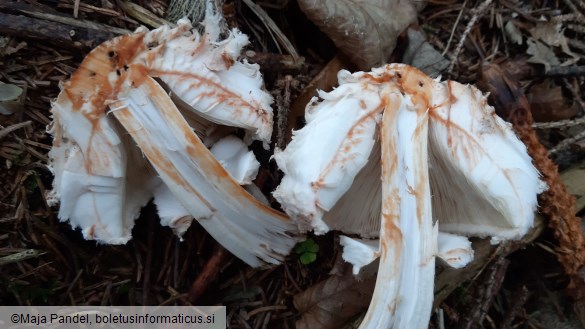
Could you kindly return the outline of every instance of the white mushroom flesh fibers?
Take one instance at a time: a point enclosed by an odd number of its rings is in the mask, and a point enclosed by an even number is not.
[[[243,185],[251,184],[258,172],[260,164],[256,159],[254,153],[248,150],[247,146],[242,141],[242,140],[232,135],[229,135],[214,143],[210,150],[215,157],[238,184]]]
[[[520,239],[532,226],[537,203],[537,194],[543,191],[546,186],[542,183],[524,144],[514,134],[510,125],[497,116],[493,108],[487,104],[487,98],[475,87],[450,81],[435,83],[433,90],[433,102],[434,106],[430,112],[429,146],[431,165],[431,185],[433,193],[433,208],[434,216],[439,219],[441,231],[467,236],[492,237],[493,242],[510,239]]]
[[[135,83],[124,98],[109,105],[113,114],[135,141],[172,193],[189,213],[200,222],[205,229],[228,250],[250,265],[257,266],[263,261],[270,263],[280,263],[296,241],[289,233],[295,231],[292,223],[286,216],[264,205],[249,194],[236,183],[195,134],[162,88],[151,78],[145,78],[141,84]]]
[[[303,225],[309,224],[319,233],[333,228],[365,238],[379,238],[379,250],[372,243],[342,236],[343,258],[354,265],[354,272],[379,257],[380,261],[375,293],[361,328],[427,328],[432,302],[435,255],[454,268],[463,267],[473,259],[473,250],[467,236],[491,236],[494,242],[522,237],[532,225],[537,204],[536,197],[545,187],[524,146],[513,133],[510,126],[497,117],[484,96],[477,89],[454,82],[433,80],[414,68],[399,64],[390,64],[370,71],[351,74],[341,70],[338,76],[340,87],[329,94],[321,93],[322,102],[307,105],[307,126],[296,132],[290,145],[275,157],[285,176],[275,195],[289,215]],[[345,124],[361,121],[360,105],[363,100],[370,112],[366,138],[346,148],[339,147],[343,141],[351,139]],[[371,145],[376,138],[371,136],[383,110],[383,119],[378,131],[382,157],[376,157],[378,145]],[[324,172],[340,173],[331,177],[328,185],[319,184]],[[344,162],[330,160],[344,157],[351,153],[353,166],[346,166]],[[441,231],[452,232],[438,235],[437,228],[440,224]]]
[[[384,101],[385,106],[380,132],[382,160],[382,209],[380,239],[380,263],[373,297],[368,311],[359,328],[426,328],[430,317],[433,297],[433,288],[438,228],[432,221],[427,149],[429,95],[424,85],[430,79],[419,71],[402,65],[396,65],[374,70],[370,74],[354,74],[381,87],[380,95]]]
[[[81,228],[85,238],[113,244],[126,243],[131,237],[131,229],[142,207],[154,197],[163,225],[169,225],[179,236],[188,228],[192,217],[196,218],[219,242],[250,265],[256,266],[263,262],[278,263],[289,251],[297,240],[291,232],[297,228],[285,216],[256,201],[238,183],[250,183],[257,170],[257,162],[242,143],[238,143],[238,153],[224,162],[233,175],[227,173],[193,133],[193,128],[202,136],[225,129],[215,126],[222,124],[245,129],[247,142],[259,138],[267,147],[272,131],[272,98],[264,89],[259,67],[237,59],[248,38],[237,30],[230,31],[226,39],[220,40],[222,18],[208,1],[204,36],[200,35],[186,20],[181,20],[176,29],[163,26],[151,32],[142,27],[132,34],[118,37],[100,45],[87,56],[63,88],[52,108],[53,122],[48,131],[55,137],[50,154],[50,167],[56,178],[48,198],[52,205],[60,201],[59,218]],[[183,112],[179,114],[168,93],[172,94]],[[152,77],[156,77],[169,89],[167,94]],[[108,106],[114,105],[119,111],[113,115],[108,112]],[[164,122],[164,112],[173,118]],[[133,136],[131,140],[120,124]],[[194,126],[189,127],[182,115]],[[141,153],[147,154],[150,165]],[[157,174],[166,186],[161,186]],[[152,164],[157,173],[149,170]]]
[[[355,239],[345,236],[340,236],[340,243],[343,248],[342,258],[347,262],[353,265],[353,275],[359,275],[361,268],[366,266],[380,257],[379,248],[379,240],[371,240]]]
[[[376,124],[380,116],[382,105],[376,86],[366,86],[362,88],[355,83],[341,85],[330,93],[320,92],[321,103],[315,97],[307,107],[305,116],[307,123],[303,129],[293,132],[293,139],[284,151],[276,151],[274,157],[279,167],[285,174],[284,178],[273,194],[288,214],[297,220],[302,230],[313,229],[318,235],[330,230],[323,220],[323,214],[332,208],[352,184],[354,178],[366,163],[375,141]]]
[[[471,242],[465,237],[447,233],[439,232],[438,239],[438,252],[437,256],[446,264],[451,267],[456,269],[464,267],[473,260],[474,253]]]

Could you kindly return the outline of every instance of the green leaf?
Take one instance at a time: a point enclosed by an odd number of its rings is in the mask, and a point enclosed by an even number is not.
[[[315,253],[319,251],[319,247],[312,238],[308,238],[308,239],[298,244],[297,245],[294,250],[298,254],[302,254],[307,252],[311,252]]]
[[[315,253],[307,252],[300,256],[300,260],[302,264],[307,265],[312,263],[316,260],[317,256],[317,254]]]
[[[307,248],[307,252],[316,253],[319,251],[319,245],[315,243],[315,242],[311,240],[314,243],[310,245]]]

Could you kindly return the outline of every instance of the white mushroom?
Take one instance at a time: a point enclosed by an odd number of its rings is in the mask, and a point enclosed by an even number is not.
[[[260,164],[256,159],[253,152],[248,150],[246,146],[242,141],[233,135],[229,135],[219,140],[211,147],[210,151],[236,182],[241,185],[247,185],[252,183],[258,172]]]
[[[510,239],[520,239],[533,226],[534,212],[537,205],[537,195],[547,187],[540,179],[524,144],[515,136],[510,124],[505,122],[496,115],[493,108],[487,104],[487,99],[476,87],[462,85],[456,82],[447,81],[442,83],[434,83],[433,96],[434,106],[430,112],[430,133],[431,183],[433,194],[433,215],[440,220],[441,231],[469,236],[492,237],[493,242]]]
[[[439,232],[438,239],[438,252],[437,256],[444,262],[451,267],[456,269],[464,267],[473,260],[474,252],[470,241],[465,237],[447,233]]]
[[[286,175],[274,195],[293,219],[303,223],[309,218],[319,233],[335,228],[370,239],[379,237],[379,242],[342,237],[344,249],[343,258],[354,264],[354,273],[378,257],[380,262],[374,296],[361,328],[427,328],[433,297],[434,260],[437,255],[452,267],[460,268],[472,260],[473,252],[468,238],[451,234],[438,234],[437,229],[468,236],[491,236],[494,243],[503,239],[519,239],[531,227],[537,202],[536,196],[545,188],[523,145],[504,121],[497,117],[485,98],[477,89],[450,81],[444,82],[433,80],[414,68],[400,64],[391,64],[368,72],[339,73],[339,87],[328,95],[344,95],[337,97],[323,97],[321,102],[307,106],[307,125],[295,133],[293,141],[275,159]],[[359,136],[368,136],[356,140],[342,122],[359,123]],[[320,122],[313,121],[315,109],[326,109],[331,114]],[[383,119],[379,127],[380,153],[372,141],[376,139],[376,120],[383,112]],[[361,109],[372,109],[368,117],[374,125],[364,125],[359,114]],[[326,195],[321,189],[320,178],[330,172],[342,173],[328,176]],[[351,154],[351,165],[330,159],[344,158]],[[301,166],[303,158],[312,160]]]
[[[285,174],[284,178],[273,194],[286,212],[293,215],[303,230],[312,229],[318,234],[328,231],[329,227],[323,221],[323,215],[332,208],[352,184],[355,176],[366,163],[375,141],[376,124],[379,119],[383,106],[376,86],[367,86],[357,89],[354,84],[341,85],[330,93],[320,92],[319,97],[324,101],[320,102],[315,97],[306,108],[306,127],[293,133],[293,140],[284,151],[276,151],[274,157],[279,167]]]
[[[205,24],[206,34],[202,36],[185,20],[179,22],[177,28],[162,27],[152,31],[141,28],[133,34],[119,37],[104,43],[91,52],[63,88],[53,106],[53,122],[50,129],[54,142],[50,155],[55,181],[48,199],[54,204],[60,201],[59,218],[70,222],[73,227],[81,227],[84,237],[106,243],[126,243],[131,237],[131,228],[142,207],[154,196],[163,225],[169,225],[180,237],[195,217],[226,248],[252,266],[280,262],[296,242],[294,235],[296,227],[287,217],[253,198],[238,183],[250,183],[257,170],[257,162],[242,142],[229,142],[228,152],[237,144],[236,153],[224,159],[229,174],[201,142],[192,129],[204,136],[221,123],[246,130],[247,140],[260,139],[266,146],[272,131],[271,97],[262,87],[262,79],[257,66],[237,61],[241,50],[248,38],[236,30],[230,31],[227,39],[219,40],[221,18],[209,1]],[[165,90],[152,77],[162,80],[183,112],[179,111]],[[226,156],[225,141],[220,142],[215,151]]]
[[[205,146],[191,129],[176,107],[156,82],[151,78],[146,78],[142,83],[129,90],[124,98],[109,105],[112,113],[135,141],[172,193],[189,213],[199,221],[203,227],[227,249],[250,265],[257,266],[261,264],[259,259],[272,264],[280,262],[294,244],[294,240],[287,234],[292,230],[291,223],[284,215],[264,205],[242,189]]]

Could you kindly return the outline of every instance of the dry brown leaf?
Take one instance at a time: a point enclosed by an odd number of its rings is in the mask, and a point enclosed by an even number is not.
[[[573,117],[577,114],[578,110],[577,104],[567,105],[560,86],[556,86],[550,81],[545,81],[545,82],[534,85],[530,90],[527,96],[530,103],[533,117],[536,122],[548,122],[569,119]]]
[[[523,38],[522,33],[514,23],[514,21],[508,21],[505,26],[504,28],[506,37],[507,37],[509,41],[516,44],[521,45],[523,44]]]
[[[532,38],[528,38],[527,42],[528,48],[526,51],[526,53],[532,56],[527,61],[531,63],[542,64],[545,66],[545,70],[547,71],[553,66],[559,66],[560,62],[556,56],[553,50],[543,43],[539,41]]]
[[[351,267],[342,275],[334,275],[301,293],[295,295],[294,300],[295,307],[299,312],[301,316],[296,323],[296,329],[327,329],[339,328],[345,323],[359,313],[365,311],[370,301],[374,289],[376,276],[372,276],[363,281],[357,281],[351,272]]]
[[[534,39],[539,40],[550,47],[560,47],[563,53],[571,57],[561,64],[563,66],[571,65],[578,61],[580,57],[571,51],[568,45],[568,39],[564,35],[564,30],[561,22],[545,22],[543,21],[532,28],[530,31],[531,34]]]
[[[424,5],[424,1],[386,0],[299,0],[299,6],[316,25],[331,38],[338,48],[349,57],[362,70],[367,70],[385,63],[394,49],[398,35],[411,23],[416,19],[417,9]]]

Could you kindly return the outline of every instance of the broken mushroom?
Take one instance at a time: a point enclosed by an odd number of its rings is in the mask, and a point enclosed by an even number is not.
[[[53,119],[49,132],[54,136],[50,167],[56,177],[48,199],[54,204],[60,201],[59,218],[75,227],[80,227],[85,238],[113,244],[125,243],[130,239],[132,226],[142,207],[153,197],[163,224],[172,227],[179,236],[185,232],[194,217],[220,243],[238,257],[253,266],[280,262],[296,242],[295,227],[287,217],[252,197],[240,184],[250,184],[259,166],[243,142],[224,136],[215,143],[215,153],[222,157],[224,167],[199,138],[226,125],[245,129],[247,143],[257,138],[267,146],[272,132],[271,96],[263,89],[263,81],[257,65],[237,60],[243,47],[248,43],[247,36],[236,29],[231,30],[223,40],[219,39],[222,18],[209,1],[205,23],[205,35],[200,35],[187,20],[180,20],[176,29],[164,26],[152,31],[140,28],[133,34],[122,36],[104,43],[92,51],[65,85],[52,107]],[[163,88],[163,84],[173,94],[176,104]]]
[[[471,261],[474,253],[466,236],[491,236],[493,242],[521,238],[532,225],[538,194],[545,188],[524,146],[513,133],[509,125],[497,117],[484,96],[476,88],[449,81],[434,80],[412,67],[401,64],[391,64],[366,72],[338,72],[339,87],[330,93],[321,92],[306,109],[307,126],[293,133],[293,139],[285,150],[274,155],[285,175],[274,195],[289,215],[298,222],[302,229],[314,229],[316,233],[323,233],[330,229],[344,228],[363,238],[379,238],[379,242],[341,237],[344,248],[343,258],[354,265],[354,273],[376,258],[380,259],[375,292],[361,328],[427,328],[432,306],[435,256],[441,257],[448,265],[458,268]],[[312,159],[300,166],[302,159]]]

